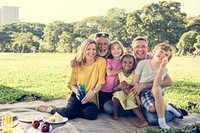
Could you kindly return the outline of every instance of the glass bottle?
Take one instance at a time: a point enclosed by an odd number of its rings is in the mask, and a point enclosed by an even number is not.
[[[12,133],[12,129],[13,119],[11,112],[6,112],[2,114],[2,133]]]

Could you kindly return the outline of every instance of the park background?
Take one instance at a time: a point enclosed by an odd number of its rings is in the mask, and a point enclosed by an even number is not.
[[[166,88],[165,98],[167,102],[172,102],[177,106],[186,109],[191,113],[200,113],[200,108],[198,105],[200,103],[200,74],[199,70],[200,66],[200,59],[198,55],[200,54],[200,13],[196,16],[188,16],[187,13],[181,11],[181,3],[173,1],[159,1],[155,2],[151,2],[138,9],[127,12],[126,10],[115,7],[110,9],[105,15],[88,17],[76,22],[66,22],[58,20],[47,24],[36,22],[20,22],[0,25],[0,99],[0,103],[11,103],[16,102],[21,97],[26,94],[27,96],[20,101],[29,101],[38,99],[43,100],[49,100],[63,98],[67,98],[69,91],[67,88],[67,84],[71,71],[69,64],[69,61],[74,57],[81,42],[87,38],[94,38],[96,32],[102,31],[109,32],[111,40],[118,40],[122,42],[128,53],[129,51],[130,45],[134,37],[141,35],[147,38],[149,44],[150,50],[158,43],[163,42],[171,44],[174,49],[174,56],[168,65],[169,73],[174,84],[170,87]],[[197,105],[191,108],[188,108],[188,101]]]

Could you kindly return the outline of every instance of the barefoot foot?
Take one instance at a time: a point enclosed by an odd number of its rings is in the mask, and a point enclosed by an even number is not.
[[[133,124],[138,128],[142,128],[148,125],[147,121],[138,121],[140,122],[136,121],[138,122],[134,121]]]
[[[119,117],[117,115],[113,115],[112,119],[115,120],[119,120]]]
[[[51,111],[54,107],[55,106],[50,106],[52,105],[48,106],[41,105],[37,107],[36,108],[37,111],[50,113]]]
[[[148,122],[143,120],[144,121],[141,120],[138,124],[140,125],[139,128],[142,128],[148,125]]]

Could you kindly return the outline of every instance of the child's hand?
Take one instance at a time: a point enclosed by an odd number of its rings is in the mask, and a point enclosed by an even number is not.
[[[120,84],[120,86],[121,90],[122,90],[126,89],[128,84],[127,83],[126,81],[122,81]]]
[[[130,89],[123,89],[123,91],[127,96],[130,92]]]
[[[161,67],[165,67],[168,62],[168,58],[166,57],[164,58],[163,58],[161,63]]]

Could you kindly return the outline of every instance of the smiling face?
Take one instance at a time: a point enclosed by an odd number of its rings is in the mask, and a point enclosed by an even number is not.
[[[123,53],[121,48],[119,44],[117,43],[116,43],[112,44],[112,46],[110,48],[111,52],[110,50],[112,56],[113,56],[114,59],[119,58]]]
[[[121,59],[123,60],[121,62],[123,70],[125,72],[132,72],[134,65],[135,64],[134,57],[128,56]]]
[[[168,44],[161,43],[157,45],[156,45],[152,52],[153,52],[153,59],[154,59],[158,62],[162,62],[162,61],[164,58],[168,60],[169,62],[172,57],[172,47]]]
[[[94,43],[92,43],[88,45],[85,50],[84,55],[84,56],[86,60],[86,62],[89,60],[94,60],[97,53],[96,50],[96,44]]]
[[[154,55],[154,59],[158,62],[162,62],[162,61],[164,58],[169,59],[170,55],[171,55],[171,51],[167,50],[169,51],[165,51],[164,49],[160,48],[158,48],[155,53]]]
[[[142,60],[146,58],[148,50],[146,41],[144,40],[136,40],[132,45],[132,51],[136,59],[138,59]]]
[[[99,56],[103,56],[102,57],[106,55],[108,52],[109,38],[107,37],[102,37],[104,36],[100,37],[97,37],[96,39],[98,48],[98,52]]]

